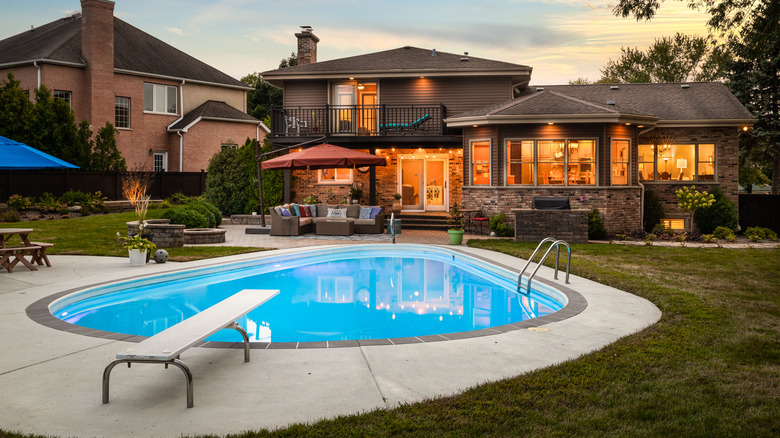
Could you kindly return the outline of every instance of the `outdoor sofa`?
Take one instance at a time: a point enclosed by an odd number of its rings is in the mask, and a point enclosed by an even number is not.
[[[385,220],[384,209],[380,207],[369,207],[363,206],[364,212],[370,208],[375,210],[372,218],[361,218],[361,206],[356,204],[350,205],[339,205],[317,204],[312,205],[296,204],[286,204],[282,206],[277,206],[270,209],[271,223],[270,235],[277,236],[288,236],[305,234],[314,232],[316,221],[338,220],[338,218],[328,217],[329,209],[346,209],[346,218],[354,220],[354,234],[380,234],[384,232],[385,226]],[[313,217],[303,217],[301,213],[302,207],[315,207],[316,213]],[[282,209],[286,209],[290,216],[285,216]]]

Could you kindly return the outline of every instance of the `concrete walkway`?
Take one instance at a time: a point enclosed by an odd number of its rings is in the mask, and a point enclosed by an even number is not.
[[[112,373],[110,404],[101,405],[101,378],[104,367],[131,343],[85,336],[53,329],[34,322],[25,313],[30,304],[58,292],[115,280],[302,250],[295,248],[184,263],[151,264],[131,269],[126,258],[79,256],[50,256],[53,266],[32,272],[21,269],[0,275],[0,349],[0,429],[58,436],[144,436],[172,437],[187,434],[226,434],[264,427],[277,428],[292,424],[387,408],[439,396],[453,394],[482,383],[502,379],[576,358],[657,322],[661,311],[644,299],[572,275],[570,287],[587,299],[587,308],[576,316],[543,325],[543,331],[523,329],[470,339],[400,345],[308,349],[252,350],[252,362],[243,363],[241,349],[192,348],[182,356],[194,374],[195,408],[186,409],[183,373],[174,367],[167,370],[158,365],[135,364],[131,369],[119,366]],[[229,226],[227,246],[278,246],[271,236],[245,235],[241,226]],[[521,267],[523,262],[510,256],[461,246],[464,251],[506,266]],[[437,244],[426,240],[425,233],[403,232],[403,238]],[[537,277],[551,279],[552,271],[542,267]],[[320,240],[304,240],[303,245],[333,243]],[[285,249],[298,245],[291,239],[284,239]]]

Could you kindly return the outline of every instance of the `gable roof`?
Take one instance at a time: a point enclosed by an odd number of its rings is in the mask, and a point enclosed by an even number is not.
[[[177,80],[187,80],[235,88],[252,89],[241,82],[119,19],[114,16],[114,71],[121,73],[140,75],[148,75]],[[84,68],[86,64],[81,55],[81,14],[75,14],[13,36],[0,41],[0,68],[32,64],[33,62],[66,65]]]
[[[755,118],[721,82],[693,82],[683,83],[562,85],[530,87],[518,98],[449,117],[446,121],[450,127],[465,126],[472,124],[593,122],[634,123],[657,124],[661,126],[736,126],[755,123]]]
[[[271,132],[260,120],[233,107],[222,101],[208,100],[188,113],[184,115],[181,119],[176,121],[167,128],[168,131],[180,131],[185,132],[192,126],[202,120],[209,120],[226,122],[247,123],[261,125],[266,132]]]
[[[400,48],[366,54],[267,71],[262,73],[263,79],[277,86],[284,80],[322,78],[343,78],[347,76],[362,76],[375,78],[388,77],[440,76],[476,76],[497,75],[512,76],[516,78],[516,82],[528,83],[532,68],[528,66],[480,58],[468,55],[459,55],[407,46]]]

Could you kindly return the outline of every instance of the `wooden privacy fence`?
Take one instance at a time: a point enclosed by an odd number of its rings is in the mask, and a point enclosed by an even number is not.
[[[71,189],[87,193],[92,193],[99,191],[110,200],[118,200],[123,199],[122,190],[122,180],[126,173],[118,172],[100,172],[69,170],[33,170],[23,171],[0,171],[0,202],[6,202],[11,195],[18,194],[24,196],[40,196],[47,192],[55,196],[59,196]],[[154,199],[162,199],[177,193],[181,193],[188,196],[200,196],[205,190],[206,172],[140,172],[151,177],[151,184],[147,192]]]
[[[739,220],[740,226],[743,231],[749,227],[753,227],[758,226],[772,229],[776,232],[780,233],[780,195],[752,194],[739,194]]]

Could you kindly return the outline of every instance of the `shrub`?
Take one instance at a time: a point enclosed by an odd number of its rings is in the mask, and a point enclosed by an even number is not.
[[[716,238],[720,239],[724,239],[729,241],[733,241],[735,239],[735,235],[733,231],[729,228],[723,226],[719,226],[714,229],[712,233]]]
[[[17,194],[15,194],[9,197],[8,204],[9,207],[18,211],[29,210],[33,208],[33,200],[28,197],[23,197]]]
[[[19,222],[20,218],[18,213],[16,210],[10,209],[12,210],[7,210],[0,212],[0,222]]]
[[[712,243],[716,240],[714,235],[712,234],[705,234],[701,235],[702,240],[706,243]]]
[[[164,214],[164,217],[170,219],[171,223],[176,224],[181,224],[185,226],[185,228],[207,228],[209,225],[209,220],[204,215],[197,211],[188,207],[184,207],[176,209],[170,210]]]
[[[506,214],[500,213],[496,215],[491,215],[489,219],[489,229],[493,232],[499,237],[510,237],[514,236],[514,230],[511,226],[506,223]]]
[[[615,238],[621,241],[625,241],[629,239],[629,236],[626,234],[620,234],[620,233],[615,235]]]
[[[644,205],[643,228],[646,232],[650,232],[658,223],[660,223],[664,216],[663,206],[660,200],[656,194],[649,190],[645,190]]]
[[[196,201],[188,203],[185,207],[196,210],[202,214],[208,219],[210,227],[215,227],[221,225],[222,220],[222,216],[218,209],[212,204],[205,201]]]
[[[766,239],[774,241],[778,238],[776,233],[770,229],[762,227],[748,227],[744,234],[752,241],[758,241]]]
[[[49,192],[45,192],[41,197],[37,204],[37,208],[43,212],[52,213],[62,213],[64,209],[64,213],[67,213],[67,209],[65,205],[61,203]]]
[[[180,192],[177,192],[165,199],[171,204],[184,205],[196,201],[199,199],[198,197],[188,196]]]
[[[313,194],[310,195],[303,199],[303,203],[308,205],[321,203],[321,202],[317,196]]]
[[[171,202],[166,199],[157,205],[157,208],[164,209],[168,209],[172,208],[172,206]]]
[[[588,216],[588,239],[595,240],[602,239],[607,236],[607,232],[605,227],[601,216],[598,209],[593,209]]]
[[[94,213],[104,213],[108,212],[108,208],[104,204],[105,198],[99,190],[93,194],[70,189],[59,198],[59,202],[68,206],[78,205],[82,207],[82,213],[86,215]]]
[[[718,227],[725,227],[731,230],[736,229],[738,222],[738,214],[734,203],[727,198],[721,189],[716,188],[711,191],[716,201],[710,207],[700,208],[694,214],[694,221],[700,232],[704,234],[712,233]]]

